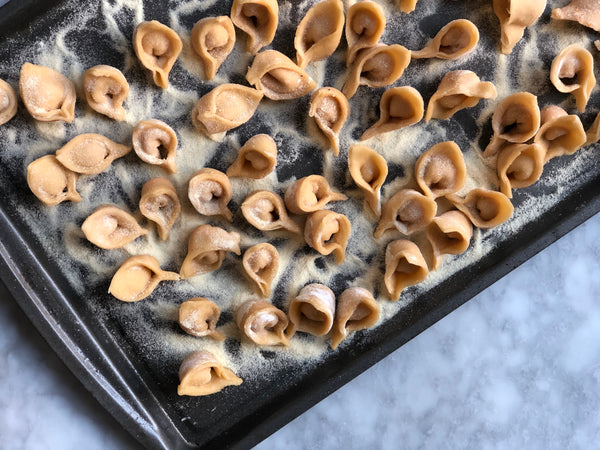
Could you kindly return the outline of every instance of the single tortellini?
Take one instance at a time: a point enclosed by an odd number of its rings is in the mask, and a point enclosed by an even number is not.
[[[331,346],[335,350],[341,342],[351,332],[368,328],[374,325],[378,320],[380,316],[380,308],[373,296],[368,290],[360,287],[352,287],[343,291],[337,301],[334,323],[332,327]]]
[[[186,279],[198,275],[214,271],[220,268],[227,252],[232,252],[239,256],[242,253],[239,246],[240,242],[240,235],[235,232],[228,232],[221,228],[205,224],[197,227],[192,231],[188,241],[188,252],[184,260],[180,269],[181,277]]]
[[[288,187],[286,191],[284,200],[289,211],[296,214],[305,214],[317,211],[325,207],[329,202],[346,200],[347,196],[341,193],[333,191],[329,185],[327,179],[319,175],[312,175],[301,178]]]
[[[411,52],[411,57],[416,59],[427,58],[437,58],[451,60],[456,59],[472,52],[475,48],[479,41],[479,33],[478,29],[471,21],[464,19],[459,19],[453,21],[442,27],[433,39],[421,50]]]
[[[309,333],[316,336],[321,336],[326,334],[332,329],[336,308],[335,295],[331,289],[322,284],[312,283],[303,287],[295,298],[291,300],[288,310],[290,324],[286,333],[291,338],[297,331]]]
[[[435,93],[430,98],[425,116],[425,121],[429,122],[432,118],[437,119],[448,119],[458,111],[462,109],[473,107],[482,99],[495,99],[497,96],[497,91],[493,83],[489,82],[482,82],[474,72],[466,70],[455,70],[447,73],[442,79]]]
[[[509,198],[512,198],[512,189],[530,186],[538,180],[542,174],[546,152],[545,148],[541,145],[537,143],[531,144],[512,144],[507,146],[500,150],[497,161],[497,171],[500,184],[500,191]]]
[[[596,84],[596,79],[594,73],[594,62],[592,54],[580,44],[572,44],[562,50],[555,58],[552,63],[550,73],[550,79],[552,83],[559,92],[566,93],[572,93],[576,100],[577,109],[580,113],[584,112],[592,91]]]
[[[167,89],[169,84],[168,79],[169,74],[183,47],[182,42],[177,33],[167,26],[155,20],[140,23],[136,28],[133,35],[133,48],[139,60],[146,69],[150,70],[153,76],[154,83],[163,89]]]
[[[188,197],[191,203],[200,214],[208,216],[221,216],[231,222],[234,218],[227,206],[232,197],[232,188],[231,183],[226,174],[215,169],[209,168],[203,168],[196,172],[189,181],[188,188]]]
[[[399,7],[402,12],[409,13],[415,10],[418,0],[395,0],[396,5]]]
[[[347,245],[351,232],[351,225],[350,221],[345,215],[329,210],[320,210],[313,213],[307,218],[304,231],[304,237],[307,244],[321,254],[326,255],[333,253],[336,259],[336,264],[341,264],[345,259],[345,254]]]
[[[234,24],[248,35],[248,38],[246,47],[248,52],[255,54],[262,48],[270,44],[273,40],[278,26],[279,16],[278,0],[234,0],[232,5],[231,14],[231,18]]]
[[[493,191],[481,188],[475,188],[467,193],[464,199],[455,194],[451,194],[446,197],[452,204],[466,215],[477,228],[491,228],[500,225],[509,219],[512,215],[514,208],[509,198],[501,192]]]
[[[503,54],[510,54],[518,41],[522,38],[525,28],[535,23],[542,14],[546,6],[546,0],[493,0],[493,9],[500,22],[501,30],[501,50]]]
[[[242,213],[248,222],[259,230],[270,231],[282,229],[287,230],[293,233],[301,233],[301,228],[288,216],[283,199],[278,195],[273,192],[265,190],[259,190],[253,192],[246,197],[241,207]]]
[[[399,300],[401,293],[405,288],[422,282],[427,276],[429,272],[427,264],[418,246],[409,240],[402,239],[390,242],[386,247],[385,258],[385,266],[384,283],[391,300],[395,301]]]
[[[351,66],[345,83],[342,90],[343,94],[350,99],[356,92],[359,86],[364,85],[371,87],[384,87],[393,83],[401,77],[410,62],[410,51],[398,44],[388,45],[380,44],[364,50],[358,55]]]
[[[114,275],[111,281],[108,292],[119,300],[126,302],[135,302],[143,299],[149,296],[156,288],[161,281],[177,281],[181,277],[176,273],[162,270],[157,259],[149,255],[136,255],[127,259],[119,268]]]
[[[388,172],[388,167],[387,162],[384,157],[371,148],[364,145],[356,144],[349,148],[348,162],[348,166],[351,177],[360,189],[364,192],[365,198],[365,203],[378,218],[381,214],[380,191],[382,186],[386,179]]]
[[[380,116],[379,120],[361,135],[360,140],[366,140],[377,135],[393,131],[410,126],[417,123],[423,118],[424,110],[424,102],[422,96],[415,88],[408,86],[390,88],[385,91],[380,100]]]
[[[221,84],[199,99],[192,111],[192,121],[196,129],[214,141],[222,141],[227,131],[246,123],[254,114],[263,96],[261,91],[238,84]]]
[[[119,144],[112,141],[104,136],[92,133],[79,135],[72,139],[60,149],[56,153],[57,160],[66,167],[76,173],[89,175],[98,174],[107,169],[115,159],[122,157],[131,151],[131,147]]]
[[[430,197],[428,197],[413,189],[402,189],[394,195],[383,205],[381,217],[379,224],[374,233],[374,238],[380,238],[386,231],[395,229],[405,235],[410,235],[418,231],[425,229],[433,219],[437,211],[437,203]]]
[[[336,49],[339,45],[344,28],[344,10],[342,0],[324,0],[312,6],[301,21],[297,28],[294,40],[294,44],[297,54],[297,62],[300,67],[304,68],[311,62],[322,60],[330,56]]]
[[[426,237],[432,248],[432,262],[429,270],[437,270],[441,264],[444,255],[457,255],[463,253],[469,247],[473,232],[473,226],[471,222],[462,212],[455,210],[450,210],[434,218],[427,228]]]
[[[246,177],[256,179],[264,178],[274,170],[277,163],[277,145],[271,136],[264,134],[259,134],[250,138],[239,150],[237,158],[231,166],[226,170],[226,175],[230,177]]]
[[[207,17],[200,20],[196,23],[192,29],[191,36],[191,41],[193,49],[200,58],[203,65],[205,75],[208,80],[214,79],[218,69],[232,51],[235,43],[235,30],[231,19],[227,16],[220,16],[218,17]]]
[[[164,242],[168,237],[171,229],[181,213],[181,205],[174,186],[168,179],[160,177],[150,179],[143,185],[139,205],[140,211],[144,217],[156,223],[159,236]]]
[[[417,159],[415,166],[415,176],[418,184],[425,195],[434,199],[449,194],[454,193],[461,189],[464,185],[466,180],[466,167],[462,153],[460,149],[456,143],[452,141],[446,141],[434,145]]]
[[[569,4],[561,8],[553,9],[551,17],[554,19],[575,21],[600,33],[600,10],[598,6],[597,0],[572,0]]]
[[[86,218],[81,227],[84,234],[88,241],[101,248],[106,249],[116,249],[121,248],[139,237],[147,234],[148,230],[142,228],[131,214],[113,205],[102,205],[95,210],[91,215]]]
[[[176,158],[178,142],[177,136],[174,130],[167,124],[159,120],[152,119],[150,120],[143,120],[138,123],[134,129],[132,138],[133,148],[135,152],[141,160],[147,163],[165,168],[168,172],[173,173],[177,172]]]
[[[589,145],[600,141],[600,112],[599,112],[591,126],[586,131],[586,141],[585,145]]]
[[[350,106],[346,97],[338,90],[332,87],[323,87],[314,92],[311,98],[309,113],[309,117],[313,118],[317,126],[328,140],[335,156],[339,156],[339,134],[350,113]]]
[[[265,50],[258,54],[255,58],[247,73],[246,78],[250,84],[254,86],[268,98],[275,100],[287,100],[301,97],[312,91],[317,85],[306,72],[285,55],[275,50]]]
[[[43,122],[64,121],[70,123],[74,120],[74,114],[76,99],[76,93],[74,84],[62,74],[53,69],[43,66],[26,63],[21,67],[19,84],[20,96],[26,108],[33,118]]]
[[[551,106],[544,108],[541,112],[541,126],[534,139],[534,142],[540,144],[545,150],[544,163],[557,156],[572,154],[584,145],[587,140],[587,136],[580,118],[576,115],[568,115],[562,108],[555,106]]]
[[[271,293],[271,286],[274,279],[277,274],[279,267],[279,255],[276,248],[272,245],[268,243],[260,243],[248,248],[244,253],[242,260],[243,267],[246,273],[254,285],[257,289],[258,293],[264,297],[270,297]]]
[[[77,173],[73,172],[62,165],[54,155],[46,155],[31,162],[27,168],[27,182],[30,189],[37,198],[47,205],[52,206],[56,205],[64,201],[78,202],[82,200],[81,196],[76,190]]]
[[[356,2],[347,10],[345,30],[345,34],[348,47],[346,57],[347,66],[351,64],[360,50],[371,47],[377,44],[385,29],[386,21],[385,15],[382,7],[373,1],[369,0]]]
[[[209,337],[216,340],[221,341],[225,340],[225,336],[220,332],[215,329],[221,313],[219,306],[212,301],[202,297],[196,297],[182,303],[179,308],[178,315],[178,322],[181,328],[188,334],[199,337]]]
[[[235,315],[235,319],[238,326],[248,338],[256,344],[262,346],[271,346],[278,345],[289,346],[289,339],[285,333],[289,323],[288,317],[285,313],[269,302],[262,300],[249,300],[242,304],[237,310]]]
[[[204,350],[194,352],[187,356],[183,361],[179,370],[179,374],[180,384],[178,385],[177,392],[179,396],[203,396],[213,394],[220,391],[228,386],[239,386],[243,381],[233,371],[223,366],[211,352]]]
[[[125,120],[126,112],[122,105],[129,95],[129,85],[122,72],[115,68],[107,65],[98,65],[90,68],[85,71],[82,77],[83,90],[88,104],[93,110],[117,121]]]
[[[15,116],[17,111],[17,97],[15,92],[11,86],[4,80],[0,79],[0,125],[5,124]]]

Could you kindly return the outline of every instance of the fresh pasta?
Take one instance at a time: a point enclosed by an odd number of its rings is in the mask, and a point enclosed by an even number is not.
[[[240,235],[235,232],[228,232],[222,228],[204,224],[195,228],[190,235],[188,242],[188,251],[180,269],[180,274],[183,279],[188,278],[216,270],[220,268],[227,252],[231,252],[237,255],[241,255],[240,245]]]
[[[546,0],[493,0],[493,6],[494,12],[499,20],[501,28],[501,51],[505,54],[510,54],[518,41],[522,38],[525,28],[534,24],[542,14],[546,6]]]
[[[98,174],[106,170],[116,158],[121,158],[131,151],[131,147],[114,142],[102,135],[93,133],[88,133],[76,136],[56,152],[56,159],[64,166],[75,173],[90,175]]]
[[[358,52],[366,48],[372,47],[378,43],[385,29],[386,24],[386,20],[384,12],[381,6],[372,0],[358,1],[349,7],[346,15],[345,34],[348,47],[346,55],[346,62],[348,66],[354,61]]]
[[[456,59],[468,54],[474,50],[479,41],[479,30],[471,21],[464,19],[459,19],[453,21],[442,27],[433,39],[421,50],[411,52],[411,57],[415,59],[427,58]]]
[[[225,336],[215,328],[221,313],[219,306],[214,302],[208,299],[201,297],[195,297],[184,302],[180,305],[178,313],[178,322],[181,328],[188,334],[198,337],[209,337],[218,341],[225,341]]]
[[[559,92],[566,93],[572,93],[576,100],[577,109],[580,113],[584,112],[591,93],[596,84],[596,79],[594,73],[594,61],[591,53],[580,44],[572,44],[562,50],[553,60],[550,72],[550,79],[552,83]]]
[[[427,264],[418,246],[411,241],[404,239],[391,241],[386,247],[385,256],[385,266],[384,283],[390,299],[393,301],[399,300],[401,293],[405,288],[422,282],[426,277],[429,272]]]
[[[175,131],[167,124],[160,120],[153,119],[149,120],[143,120],[138,123],[134,129],[132,138],[133,148],[135,152],[141,160],[149,164],[164,167],[169,173],[176,173],[177,169],[176,160],[178,141]]]
[[[302,178],[293,183],[286,191],[284,199],[287,209],[291,212],[297,214],[305,214],[314,212],[323,208],[330,202],[335,201],[342,201],[347,199],[346,195],[332,190],[326,178],[319,175],[312,175]]]
[[[259,190],[253,192],[246,197],[241,207],[242,213],[246,220],[257,229],[265,231],[270,231],[282,229],[295,233],[302,233],[301,228],[288,215],[283,199],[278,195],[273,192],[265,190]]]
[[[13,88],[4,80],[0,79],[0,125],[5,124],[15,116],[17,111],[17,99],[16,94]]]
[[[148,231],[140,226],[135,218],[129,213],[119,208],[112,205],[102,205],[95,210],[83,223],[81,228],[85,236],[90,242],[99,247],[105,249],[114,249],[121,248],[141,236],[146,235]]]
[[[234,0],[231,9],[231,20],[236,26],[247,34],[248,38],[246,46],[248,52],[255,55],[262,48],[268,45],[273,41],[279,22],[279,8],[277,0]]]
[[[293,298],[289,305],[288,312],[290,324],[286,332],[287,336],[291,337],[298,331],[308,333],[317,336],[321,336],[326,334],[332,329],[336,308],[335,295],[331,289],[322,284],[312,283],[303,287],[295,298]]]
[[[227,170],[225,174],[229,177],[245,177],[255,179],[259,179],[263,178],[272,172],[275,168],[277,161],[277,145],[271,136],[264,134],[259,134],[250,138],[239,150],[237,158]]]
[[[242,260],[243,267],[247,275],[260,295],[267,298],[271,296],[271,289],[272,283],[278,272],[279,266],[279,255],[277,249],[272,245],[268,243],[259,243],[247,249],[244,253]]]
[[[236,37],[233,23],[229,17],[225,16],[209,17],[199,20],[192,29],[191,36],[192,47],[201,60],[206,78],[210,80],[214,79],[219,68],[231,52],[234,46]]]
[[[350,113],[350,106],[346,97],[338,90],[332,87],[324,87],[315,91],[311,98],[309,113],[309,117],[313,118],[319,129],[327,139],[333,151],[334,156],[339,156],[339,134]]]
[[[351,229],[351,225],[350,221],[345,215],[329,210],[320,210],[311,214],[306,221],[304,231],[304,237],[307,244],[324,256],[334,253],[337,265],[341,264],[345,259],[345,254],[348,241],[350,237]]]
[[[418,184],[425,195],[434,199],[449,194],[457,192],[464,186],[466,178],[466,167],[462,153],[460,149],[456,143],[452,141],[445,141],[435,145],[428,150],[419,157],[415,165],[415,176]]]
[[[195,209],[201,214],[209,216],[220,216],[230,222],[233,220],[233,215],[227,206],[233,196],[231,183],[227,175],[215,169],[209,168],[203,168],[196,172],[189,181],[188,188],[188,198]]]
[[[139,203],[139,209],[143,216],[155,223],[160,237],[164,241],[168,238],[171,229],[181,214],[181,205],[174,186],[168,179],[161,177],[149,179],[142,187],[141,196]]]
[[[392,196],[383,206],[379,223],[374,233],[374,238],[379,238],[385,234],[388,230],[396,230],[405,235],[410,235],[418,231],[425,229],[435,216],[437,209],[437,203],[430,197],[426,196],[415,190],[411,189],[402,189]]]
[[[285,313],[269,302],[262,300],[248,300],[241,305],[237,310],[235,316],[236,323],[240,329],[251,341],[260,346],[272,346],[276,345],[289,346],[289,339],[285,333],[289,323],[288,317]]]
[[[366,289],[359,287],[351,287],[342,292],[337,301],[334,322],[332,328],[331,343],[332,349],[336,349],[343,340],[347,337],[349,333],[371,327],[378,321],[380,314],[380,309],[371,292]]]
[[[223,366],[211,352],[205,350],[194,352],[187,356],[180,365],[179,374],[180,383],[177,389],[178,396],[203,396],[213,394],[220,391],[228,386],[238,386],[244,381],[233,373],[233,371]]]
[[[382,186],[386,179],[388,172],[388,168],[387,161],[381,155],[371,148],[364,145],[356,144],[349,148],[348,162],[348,166],[351,177],[360,189],[364,192],[365,198],[365,203],[378,218],[381,214],[380,193]]]
[[[86,70],[82,77],[82,81],[83,89],[87,103],[93,110],[117,121],[124,121],[126,112],[122,105],[129,95],[129,85],[122,72],[115,68],[107,65],[96,65]]]

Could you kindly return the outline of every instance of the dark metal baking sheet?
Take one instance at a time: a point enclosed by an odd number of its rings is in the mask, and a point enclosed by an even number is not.
[[[145,446],[155,448],[187,448],[199,446],[221,448],[227,445],[245,447],[255,444],[434,323],[515,267],[600,210],[600,163],[591,164],[559,203],[522,227],[516,234],[503,239],[480,261],[463,269],[419,297],[371,333],[362,333],[356,345],[342,347],[336,352],[330,352],[316,365],[305,371],[279,370],[264,382],[245,383],[238,389],[225,391],[207,398],[181,398],[176,395],[178,361],[153,359],[132,340],[119,319],[119,305],[111,304],[112,312],[99,320],[95,310],[70,286],[58,263],[58,257],[43,246],[24,220],[18,208],[34,208],[35,201],[26,184],[23,166],[8,158],[4,142],[0,142],[0,171],[15,182],[4,184],[0,208],[0,267],[3,280],[24,311],[66,364],[102,404]],[[10,49],[0,40],[0,63],[9,61],[14,52],[25,51],[48,34],[50,29],[68,18],[68,6],[60,2],[14,0],[0,8],[0,33],[11,38]],[[452,4],[452,12],[429,19],[418,25],[432,33],[451,18],[468,17],[468,6]],[[145,2],[146,18],[166,20],[170,2]],[[551,161],[544,175],[551,176],[559,170],[566,159]],[[102,20],[85,23],[87,33],[102,33]],[[212,13],[227,14],[229,7],[228,2],[217,2]],[[482,40],[488,34],[495,39],[499,31],[491,19],[491,29],[482,30]],[[24,127],[31,121],[21,107],[16,121]],[[19,67],[13,67],[13,73],[0,73],[0,77],[16,82]],[[98,1],[79,1],[81,8],[97,8]],[[597,112],[600,103],[595,97],[589,110]],[[584,115],[584,124],[589,125],[593,116]],[[432,93],[433,85],[424,91],[425,99]],[[538,187],[534,186],[526,191],[534,196]],[[514,203],[524,200],[517,192]],[[292,55],[290,45],[283,50]],[[110,54],[100,51],[98,58]],[[546,54],[545,65],[552,59]],[[90,291],[90,296],[104,294]],[[113,63],[100,59],[97,63]]]

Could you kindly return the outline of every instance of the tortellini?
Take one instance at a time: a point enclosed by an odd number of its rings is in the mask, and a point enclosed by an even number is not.
[[[557,156],[572,154],[585,144],[587,139],[586,133],[580,118],[576,115],[568,115],[562,108],[554,106],[544,108],[541,112],[541,126],[534,139],[534,142],[539,144],[544,148],[545,154],[544,163]]]
[[[465,108],[474,107],[482,99],[495,99],[497,96],[497,92],[493,83],[489,82],[482,82],[474,72],[466,70],[455,70],[447,73],[442,79],[436,91],[430,99],[425,116],[425,121],[429,122],[432,118],[437,119],[448,119],[458,111]]]
[[[208,216],[221,216],[230,222],[233,220],[233,216],[227,205],[232,197],[232,187],[229,179],[226,174],[215,169],[209,168],[203,168],[196,172],[189,181],[188,188],[188,197],[191,203],[200,214]]]
[[[395,0],[396,5],[399,7],[402,12],[409,13],[415,10],[418,0]]]
[[[560,8],[553,9],[551,17],[554,19],[576,21],[585,26],[593,29],[596,31],[600,31],[600,11],[596,0],[572,0],[569,4]]]
[[[428,197],[413,189],[403,189],[398,192],[389,199],[383,206],[380,221],[374,233],[374,238],[380,238],[386,231],[395,229],[405,235],[410,235],[426,228],[435,216],[437,209],[437,203],[430,197]]]
[[[43,66],[26,63],[21,67],[19,84],[20,96],[27,110],[34,119],[44,122],[63,121],[70,123],[74,120],[74,114],[76,99],[76,93],[74,84],[62,74],[53,69]]]
[[[360,50],[371,47],[377,44],[385,29],[386,21],[385,15],[382,7],[373,1],[368,0],[355,3],[347,10],[345,30],[346,39],[348,46],[346,60],[347,65],[351,64]]]
[[[297,54],[297,63],[301,68],[305,68],[310,62],[317,61],[327,58],[335,51],[339,44],[343,32],[344,22],[344,12],[342,0],[324,0],[312,6],[301,21],[297,28],[294,40],[294,44]]]
[[[58,161],[55,155],[46,155],[31,162],[27,168],[27,182],[30,189],[37,198],[47,205],[53,206],[65,201],[79,202],[83,199],[76,190],[76,183],[78,175],[65,167]]]
[[[349,148],[348,163],[349,172],[352,178],[359,188],[364,192],[366,204],[377,217],[381,216],[380,191],[382,186],[386,179],[388,172],[388,168],[387,161],[381,155],[371,148],[364,145],[356,144]]]
[[[107,169],[115,159],[122,157],[131,151],[131,147],[119,144],[112,141],[104,136],[92,133],[77,135],[55,153],[59,162],[72,171],[81,174],[91,175],[100,173]]]
[[[134,151],[143,162],[165,168],[169,173],[177,173],[176,158],[178,140],[174,130],[167,124],[159,120],[152,119],[150,120],[143,120],[138,123],[134,129],[132,138]]]
[[[169,84],[168,77],[171,70],[182,50],[183,46],[182,42],[177,33],[167,26],[155,20],[140,23],[136,28],[133,35],[133,48],[139,60],[146,69],[150,70],[153,76],[154,83],[163,89],[167,89]]]
[[[273,192],[265,190],[259,190],[253,192],[246,197],[241,207],[242,213],[248,222],[259,230],[268,231],[283,229],[295,233],[301,233],[301,228],[288,216],[283,199],[278,195]]]
[[[115,68],[107,65],[98,65],[90,68],[85,71],[82,77],[83,90],[88,104],[93,110],[117,121],[125,120],[126,112],[122,105],[129,95],[129,85],[122,72]]]
[[[594,73],[594,61],[591,53],[580,44],[572,44],[562,50],[553,60],[550,72],[550,79],[552,83],[559,92],[566,93],[572,93],[576,100],[577,109],[580,113],[584,112],[591,93],[596,84],[596,79]]]
[[[143,299],[149,296],[156,288],[161,281],[177,281],[181,277],[176,273],[162,270],[157,259],[149,255],[136,255],[127,259],[119,268],[114,275],[111,281],[108,292],[119,300],[126,302],[135,302]]]
[[[600,141],[600,113],[598,113],[594,121],[590,127],[586,131],[586,141],[585,146]]]
[[[256,287],[258,292],[264,297],[269,297],[271,294],[271,286],[274,279],[277,274],[279,267],[279,255],[276,248],[272,245],[268,243],[260,243],[248,248],[244,253],[242,260],[242,264],[245,271],[252,282]]]
[[[196,129],[211,139],[220,142],[224,137],[227,131],[246,123],[254,114],[263,96],[263,92],[238,84],[221,84],[199,99],[192,111],[192,121]]]
[[[313,283],[303,287],[298,294],[290,303],[288,312],[290,323],[286,334],[291,337],[298,331],[309,333],[316,336],[321,336],[326,334],[331,330],[335,316],[336,303],[335,300],[335,295],[332,290],[323,284]]]
[[[17,111],[17,99],[16,94],[12,87],[4,80],[0,79],[0,125],[5,124],[15,116]]]
[[[250,138],[239,150],[237,158],[231,166],[226,170],[226,175],[230,177],[246,177],[256,179],[264,178],[274,170],[277,162],[277,146],[273,138],[265,134],[259,134]]]
[[[411,52],[411,57],[416,59],[425,58],[436,58],[452,60],[468,54],[473,51],[479,41],[479,31],[473,23],[465,19],[459,19],[451,22],[444,26],[428,44],[422,50]]]
[[[278,345],[289,346],[289,339],[285,333],[289,323],[287,315],[282,311],[267,301],[261,300],[248,300],[237,309],[235,317],[238,326],[248,338],[256,344],[262,346],[271,346]]]
[[[411,52],[404,47],[398,44],[389,45],[379,44],[376,46],[363,50],[357,57],[351,66],[345,83],[342,90],[343,94],[350,99],[356,92],[359,86],[364,85],[371,87],[384,87],[390,85],[400,78],[409,64]]]
[[[181,213],[181,205],[174,186],[168,179],[160,177],[150,179],[143,185],[139,205],[140,211],[144,217],[156,223],[159,236],[164,241],[168,238],[171,229]]]
[[[342,292],[337,301],[334,323],[332,328],[331,345],[334,350],[337,348],[341,341],[347,337],[348,333],[368,328],[374,325],[378,321],[380,314],[380,308],[370,292],[366,289],[359,287],[351,287]]]
[[[278,0],[234,0],[232,5],[231,14],[231,19],[235,25],[248,35],[248,39],[246,47],[248,52],[255,54],[262,48],[270,44],[273,40],[278,26],[279,15]]]
[[[286,191],[284,200],[289,211],[296,214],[304,214],[311,213],[324,208],[327,203],[334,201],[342,201],[347,199],[346,195],[333,191],[324,177],[319,175],[311,175],[302,178],[293,183]]]
[[[467,193],[464,199],[455,194],[451,194],[446,197],[452,204],[466,215],[477,228],[491,228],[500,225],[509,219],[512,215],[514,208],[508,197],[502,193],[481,188],[475,188]]]
[[[121,248],[139,237],[148,233],[148,231],[140,226],[132,215],[125,211],[112,205],[102,205],[95,210],[91,215],[86,218],[81,227],[84,234],[88,241],[101,248],[106,249],[114,249]]]
[[[418,246],[409,240],[402,239],[390,242],[386,247],[385,258],[385,266],[384,283],[390,299],[394,301],[399,300],[401,293],[405,288],[422,282],[427,276],[429,272],[427,264]]]
[[[328,140],[335,156],[339,156],[339,134],[348,117],[350,110],[350,106],[346,97],[337,89],[330,87],[323,87],[314,92],[311,98],[309,113],[309,117],[312,117],[318,127]]]
[[[418,184],[425,195],[434,199],[449,194],[454,193],[461,189],[464,185],[466,180],[466,167],[462,153],[460,149],[456,143],[452,141],[437,143],[419,157],[415,165],[415,176]]]
[[[329,210],[320,210],[311,214],[306,221],[305,225],[304,234],[305,240],[307,244],[321,254],[326,255],[333,253],[336,259],[336,264],[341,264],[345,259],[345,254],[347,245],[351,231],[351,225],[350,221],[345,215]]]
[[[200,58],[203,65],[205,75],[208,80],[214,79],[218,69],[232,51],[235,43],[235,30],[232,22],[230,18],[226,16],[220,16],[218,17],[209,17],[199,20],[192,29],[191,36],[191,41],[193,49]]]
[[[501,51],[505,54],[510,54],[518,41],[522,38],[525,28],[535,23],[542,14],[546,6],[546,0],[493,0],[493,9],[500,22],[501,30]]]
[[[380,101],[380,116],[379,120],[361,135],[360,140],[366,140],[377,135],[397,130],[417,123],[423,118],[424,110],[424,102],[420,93],[415,89],[409,86],[394,87],[385,91]]]
[[[209,395],[217,392],[228,386],[236,386],[241,384],[243,380],[237,376],[233,371],[223,366],[211,352],[204,350],[194,352],[187,356],[183,361],[179,370],[179,375],[180,383],[177,389],[178,396],[200,396]]]
[[[432,261],[430,270],[437,270],[441,264],[443,256],[448,254],[455,255],[461,254],[469,247],[473,232],[473,226],[471,222],[462,212],[455,210],[450,210],[434,218],[428,227],[426,233],[427,239],[432,248]]]
[[[188,334],[199,337],[209,337],[216,340],[221,341],[225,340],[225,336],[220,332],[215,329],[221,313],[219,306],[212,301],[202,297],[196,297],[182,303],[179,308],[178,315],[178,322],[181,328]]]
[[[180,271],[181,277],[185,279],[189,278],[216,270],[220,268],[227,252],[232,252],[239,256],[242,253],[239,246],[240,242],[240,235],[235,232],[228,232],[221,228],[205,224],[197,227],[192,231],[188,241],[188,252],[181,266]]]
[[[509,198],[512,198],[512,189],[526,187],[536,182],[542,174],[546,152],[545,148],[541,144],[534,143],[532,144],[512,144],[502,148],[498,156],[497,163],[497,171],[500,184],[500,191]]]
[[[265,50],[257,55],[247,73],[246,78],[250,84],[254,86],[268,98],[275,100],[286,100],[298,98],[307,94],[315,88],[316,84],[304,70],[283,54],[274,50]]]

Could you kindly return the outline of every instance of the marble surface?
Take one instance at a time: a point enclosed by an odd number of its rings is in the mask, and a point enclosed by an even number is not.
[[[600,303],[600,213],[576,229],[273,435],[256,448],[262,449],[323,448],[472,448],[542,449],[593,448],[600,442]],[[137,444],[80,384],[53,353],[2,286],[0,296],[0,447],[15,449],[87,449],[138,448]]]

